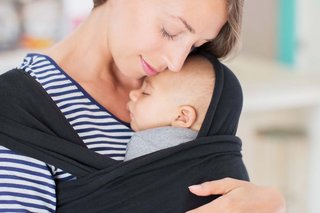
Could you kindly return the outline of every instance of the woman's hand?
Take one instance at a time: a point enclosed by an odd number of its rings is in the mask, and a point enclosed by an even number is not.
[[[258,213],[285,213],[285,202],[283,197],[278,190],[270,187],[266,187],[258,186],[246,181],[243,181],[230,178],[225,178],[220,180],[202,183],[202,184],[189,187],[190,191],[194,194],[201,196],[205,196],[217,194],[222,194],[222,196],[211,202],[196,209],[186,212],[189,213]]]

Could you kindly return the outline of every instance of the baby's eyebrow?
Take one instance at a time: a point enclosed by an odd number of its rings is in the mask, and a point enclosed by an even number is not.
[[[153,88],[153,86],[149,78],[145,78],[144,81],[145,84],[152,88]]]

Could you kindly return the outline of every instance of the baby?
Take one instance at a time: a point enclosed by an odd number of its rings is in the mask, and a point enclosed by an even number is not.
[[[152,77],[146,77],[141,88],[130,92],[130,99],[128,106],[131,118],[131,128],[136,131],[128,145],[126,154],[125,161],[156,151],[177,145],[195,139],[204,119],[213,94],[215,79],[215,73],[212,65],[206,58],[196,55],[191,55],[186,61],[181,71],[177,72],[166,71]]]

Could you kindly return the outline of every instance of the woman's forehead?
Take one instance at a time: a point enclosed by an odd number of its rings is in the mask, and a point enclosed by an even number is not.
[[[197,34],[201,34],[206,33],[207,39],[211,39],[215,37],[218,32],[227,20],[228,15],[227,10],[227,0],[159,0],[161,4],[162,11],[169,17],[175,18],[180,21],[190,29],[193,29]]]

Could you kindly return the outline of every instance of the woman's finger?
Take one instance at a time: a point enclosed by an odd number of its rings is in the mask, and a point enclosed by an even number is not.
[[[197,185],[190,186],[189,189],[192,193],[197,195],[200,196],[205,196],[217,194],[225,194],[237,188],[249,184],[247,183],[249,182],[240,180],[229,178],[226,178],[222,179],[213,181],[205,182],[201,184]]]
[[[282,195],[277,189],[270,187],[257,186],[249,182],[228,178],[215,181],[206,182],[202,184],[189,187],[190,191],[195,194],[199,196],[205,196],[215,194],[219,194],[223,195],[211,202],[205,205],[193,210],[192,210],[187,213],[222,213],[220,212],[229,213],[254,213],[258,211],[262,213],[285,213],[285,201]]]

